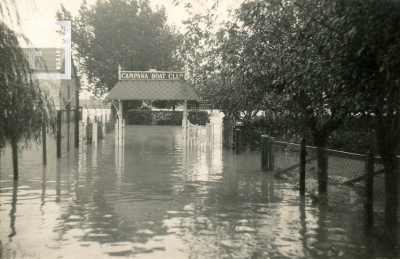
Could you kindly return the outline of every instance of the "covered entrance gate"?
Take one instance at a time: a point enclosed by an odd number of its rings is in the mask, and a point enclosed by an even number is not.
[[[116,122],[115,141],[116,145],[122,146],[124,142],[125,123],[122,114],[123,109],[122,104],[122,100],[173,100],[184,101],[182,125],[182,143],[185,145],[196,145],[202,142],[207,144],[212,141],[213,125],[201,126],[191,124],[188,120],[188,116],[187,101],[201,100],[195,92],[185,81],[185,76],[184,72],[145,71],[122,71],[120,66],[118,72],[119,81],[105,99],[118,101],[118,107],[114,104],[117,111],[118,118]],[[222,129],[222,119],[220,125],[215,128]],[[216,124],[215,118],[212,123]]]

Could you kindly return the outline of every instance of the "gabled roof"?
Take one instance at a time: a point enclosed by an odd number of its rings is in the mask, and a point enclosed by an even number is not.
[[[121,100],[199,100],[199,97],[194,91],[185,81],[181,80],[120,80],[110,92],[106,97],[106,99]]]

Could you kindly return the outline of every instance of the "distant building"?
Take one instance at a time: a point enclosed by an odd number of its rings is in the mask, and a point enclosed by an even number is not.
[[[91,122],[98,121],[109,121],[111,117],[111,105],[110,103],[106,104],[101,100],[96,100],[95,101],[93,97],[90,97],[90,99],[81,99],[79,100],[79,104],[82,109],[82,119],[85,124],[88,118]]]
[[[51,48],[47,48],[35,49],[37,55],[32,55],[29,48],[25,48],[24,51],[28,59],[33,56],[34,70],[34,76],[38,76],[38,80],[40,85],[48,89],[53,99],[56,110],[75,110],[76,106],[76,90],[81,88],[76,68],[71,55],[70,62],[66,62],[66,58],[63,49]],[[59,75],[71,73],[71,79],[61,79]]]

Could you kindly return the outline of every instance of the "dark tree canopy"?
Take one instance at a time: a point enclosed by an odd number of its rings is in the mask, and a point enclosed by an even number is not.
[[[71,17],[70,13],[62,6],[62,11],[57,13],[57,19],[62,20],[72,20],[72,43],[81,71],[87,75],[92,91],[99,96],[111,90],[118,80],[118,65],[122,66],[122,70],[141,71],[146,71],[152,68],[159,70],[180,70],[182,66],[175,57],[177,48],[181,42],[182,36],[175,29],[166,24],[167,16],[163,7],[156,10],[151,9],[149,1],[123,0],[116,0],[102,1],[98,0],[93,6],[88,6],[84,0],[77,17]]]
[[[305,124],[312,133],[314,142],[318,148],[318,170],[319,192],[323,194],[327,192],[327,154],[323,151],[328,137],[341,123],[346,116],[371,115],[375,118],[379,153],[382,157],[386,172],[385,177],[386,206],[385,211],[386,234],[395,246],[399,186],[399,164],[396,154],[400,139],[400,30],[400,5],[399,1],[377,0],[360,0],[342,1],[320,0],[316,1],[300,0],[289,1],[275,0],[266,1],[246,1],[234,13],[233,22],[226,22],[218,32],[214,34],[212,27],[213,15],[194,15],[186,22],[188,26],[183,51],[188,58],[191,81],[215,102],[231,112],[244,111],[249,107],[259,106],[269,109],[279,103],[268,101],[273,99],[283,101],[277,108],[295,114],[300,112]]]

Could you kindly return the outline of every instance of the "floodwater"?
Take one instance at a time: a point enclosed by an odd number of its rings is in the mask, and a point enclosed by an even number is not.
[[[369,247],[362,231],[362,215],[343,216],[299,197],[298,193],[288,181],[275,179],[271,173],[261,173],[260,168],[260,153],[248,152],[238,155],[217,145],[211,147],[181,148],[181,126],[128,126],[126,130],[126,142],[124,148],[115,147],[113,133],[98,143],[97,148],[81,145],[80,149],[73,150],[42,170],[26,170],[19,181],[1,180],[0,207],[0,224],[1,258],[253,258],[373,258],[381,253]]]

